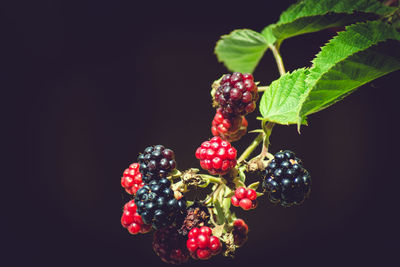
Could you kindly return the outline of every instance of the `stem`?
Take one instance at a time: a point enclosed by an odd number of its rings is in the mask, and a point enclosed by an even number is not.
[[[264,134],[265,133],[260,133],[247,148],[238,159],[238,163],[240,163],[248,158],[250,155],[254,150],[261,142],[263,140]]]
[[[270,45],[269,48],[270,48],[272,52],[278,67],[279,72],[281,76],[285,74],[286,72],[283,63],[282,58],[277,47],[274,45]]]
[[[267,86],[259,86],[258,88],[258,92],[262,92],[266,91],[269,87]]]
[[[223,183],[223,180],[221,178],[212,176],[211,175],[203,174],[199,174],[199,176],[206,180],[208,180],[210,183],[221,184]]]

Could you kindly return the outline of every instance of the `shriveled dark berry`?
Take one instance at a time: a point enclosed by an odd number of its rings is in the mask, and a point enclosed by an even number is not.
[[[298,159],[292,151],[287,150],[276,153],[273,160],[271,160],[266,169],[264,179],[262,185],[267,194],[269,200],[274,203],[279,203],[283,206],[288,207],[301,204],[309,194],[311,189],[311,177],[306,169],[304,169],[300,159]]]
[[[169,227],[164,229],[158,230],[154,233],[153,238],[153,244],[152,242],[154,252],[160,257],[162,261],[171,264],[181,264],[187,262],[189,258],[190,254],[186,247],[186,238],[178,234],[177,228],[173,227]]]

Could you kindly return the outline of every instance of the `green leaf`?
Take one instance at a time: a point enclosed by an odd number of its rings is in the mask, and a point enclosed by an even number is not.
[[[298,113],[301,97],[307,89],[305,80],[308,73],[308,69],[302,68],[290,73],[285,74],[278,79],[274,81],[264,93],[260,101],[260,112],[264,118],[266,120],[280,124],[288,125],[289,124],[296,124],[298,120]]]
[[[273,36],[275,36],[280,41],[297,35],[319,31],[327,28],[345,26],[357,22],[376,19],[380,16],[387,14],[393,11],[393,8],[385,6],[377,0],[303,0],[291,6],[285,11],[281,15],[279,20],[274,27],[269,26]]]
[[[260,183],[258,180],[257,182],[253,183],[248,186],[248,188],[255,190],[257,189]]]
[[[265,27],[261,33],[264,37],[269,45],[275,44],[276,38],[273,33],[273,29],[276,25],[274,24],[268,25],[270,26]]]
[[[220,40],[216,43],[215,52],[219,62],[223,62],[229,70],[245,73],[252,73],[267,49],[269,44],[267,40],[260,33],[247,29],[242,29],[240,30],[236,30],[227,35],[222,36]]]
[[[320,52],[313,61],[313,65],[310,69],[306,81],[306,89],[301,97],[301,103],[298,115],[299,120],[310,114],[314,113],[326,108],[347,96],[357,88],[366,83],[384,75],[400,69],[400,33],[396,31],[393,27],[383,22],[377,21],[372,21],[368,22],[355,24],[346,27],[346,31],[340,32],[337,36],[330,40],[328,44],[322,48]]]

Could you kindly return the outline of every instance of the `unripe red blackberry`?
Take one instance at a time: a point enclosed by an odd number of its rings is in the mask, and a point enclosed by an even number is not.
[[[212,235],[212,231],[208,226],[204,226],[200,228],[194,228],[189,232],[188,237],[186,244],[187,248],[189,251],[192,258],[205,260],[210,258],[213,255],[217,255],[221,250],[222,246],[220,241],[217,237]]]
[[[161,145],[150,146],[145,149],[143,154],[139,154],[138,161],[140,165],[140,171],[143,175],[142,179],[145,184],[149,183],[153,180],[158,180],[162,178],[166,178],[170,172],[176,168],[176,164],[174,152],[170,149],[166,148]]]
[[[138,163],[134,163],[130,165],[128,169],[127,169],[123,172],[123,176],[121,179],[121,186],[125,188],[126,192],[132,195],[135,195],[138,189],[140,189],[144,184],[142,181],[142,175],[139,170],[139,165]]]
[[[221,108],[217,109],[217,110],[212,123],[211,131],[214,136],[218,136],[227,141],[231,142],[239,140],[242,136],[246,134],[247,130],[248,123],[244,116],[237,115],[225,118],[222,114]]]
[[[236,219],[233,224],[233,229],[232,233],[234,238],[234,244],[239,247],[243,245],[247,240],[248,236],[248,227],[244,220],[240,219]]]
[[[140,215],[137,212],[137,207],[133,199],[124,205],[123,213],[121,218],[121,222],[122,226],[128,230],[131,234],[146,233],[150,231],[151,229],[151,225],[145,224],[142,219]]]
[[[163,178],[158,181],[154,180],[147,184],[137,191],[135,198],[135,202],[137,206],[137,211],[140,215],[146,224],[151,224],[156,229],[160,229],[165,227],[172,226],[177,219],[181,219],[186,209],[186,202],[184,197],[182,196],[178,199],[175,198],[174,192],[170,187],[170,180]]]
[[[218,106],[222,108],[221,112],[224,117],[235,115],[245,115],[254,111],[256,106],[256,102],[258,98],[258,89],[251,74],[243,74],[238,72],[234,72],[236,73],[224,75],[220,82],[220,84],[214,95],[214,99]]]
[[[269,200],[274,203],[279,203],[283,206],[288,207],[301,204],[309,194],[311,190],[311,177],[307,170],[303,168],[301,160],[297,158],[293,152],[288,150],[287,150],[276,153],[273,158],[265,170],[265,175],[263,183],[263,188],[268,194]]]
[[[227,141],[223,140],[219,137],[214,137],[209,141],[203,142],[201,146],[197,149],[195,154],[196,158],[200,159],[200,164],[203,169],[207,170],[210,174],[215,175],[217,174],[222,175],[227,174],[231,169],[235,167],[236,163],[236,158],[237,152],[235,148]]]
[[[186,247],[186,238],[180,235],[175,227],[169,227],[167,228],[155,231],[153,238],[153,249],[157,255],[161,258],[161,260],[167,263],[174,264],[181,264],[187,262],[189,258],[189,252]]]
[[[243,187],[239,187],[235,190],[235,194],[231,197],[231,201],[232,205],[236,207],[240,206],[242,209],[246,210],[253,209],[257,206],[257,202],[256,197],[257,199],[257,194],[255,190],[251,189],[247,189]]]

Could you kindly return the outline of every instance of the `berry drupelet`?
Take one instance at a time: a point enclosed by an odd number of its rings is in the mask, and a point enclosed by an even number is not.
[[[160,144],[155,146],[150,146],[145,149],[143,154],[139,154],[138,160],[140,167],[139,169],[143,176],[142,178],[144,183],[147,184],[154,180],[158,180],[162,178],[166,178],[170,172],[176,168],[176,164],[174,152],[170,149],[166,148]]]
[[[230,117],[236,115],[245,115],[254,111],[256,106],[256,102],[258,98],[258,89],[251,74],[244,74],[237,72],[231,74],[225,74],[221,80],[220,85],[216,91],[214,97],[215,101],[221,109],[222,114],[225,118]]]
[[[146,224],[151,224],[156,230],[164,227],[171,226],[178,219],[182,219],[186,210],[186,202],[184,197],[180,194],[180,198],[176,200],[174,192],[170,187],[171,183],[168,179],[163,178],[158,181],[154,180],[147,184],[137,191],[135,199],[135,204],[136,202],[138,212]]]
[[[162,261],[172,264],[181,264],[187,262],[189,258],[189,252],[186,247],[185,238],[179,234],[175,227],[168,227],[163,229],[155,231],[153,238],[153,244],[152,242],[154,252],[160,257]]]
[[[222,175],[227,174],[231,169],[235,167],[237,161],[236,160],[237,152],[235,148],[227,141],[223,140],[219,137],[214,137],[209,141],[204,141],[201,145],[196,151],[195,155],[197,159],[200,159],[200,164],[203,169],[207,170],[210,174],[215,175],[217,174]]]
[[[297,158],[293,152],[288,150],[287,150],[276,153],[273,158],[265,170],[265,177],[263,183],[263,188],[268,194],[269,200],[274,203],[279,203],[283,206],[288,207],[301,204],[309,194],[311,189],[311,177],[307,170],[303,168],[301,160]]]

